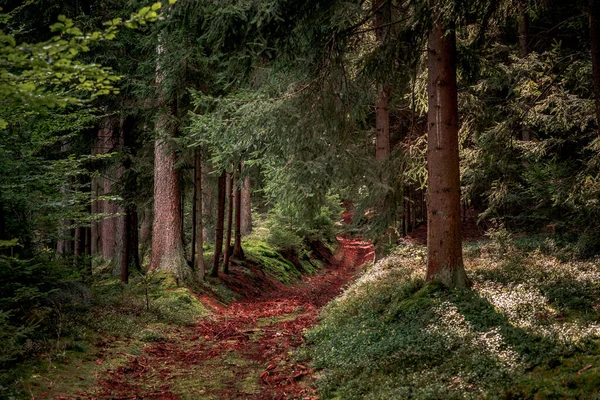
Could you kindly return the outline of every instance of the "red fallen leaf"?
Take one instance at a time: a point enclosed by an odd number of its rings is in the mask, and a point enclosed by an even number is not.
[[[205,335],[204,338],[206,339],[210,339],[210,336],[209,335]]]
[[[269,364],[271,365],[267,366],[266,370],[268,371],[273,369],[277,366],[274,364]]]
[[[266,378],[269,376],[269,371],[264,371],[264,372],[260,374],[260,379],[264,381],[266,383],[268,383]]]
[[[306,370],[307,368],[307,367],[301,364],[296,364],[297,367],[301,369]]]

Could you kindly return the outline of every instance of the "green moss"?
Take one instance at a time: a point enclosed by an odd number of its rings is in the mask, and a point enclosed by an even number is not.
[[[254,239],[248,239],[243,242],[243,246],[247,259],[258,266],[281,282],[288,284],[301,278],[301,273],[292,262],[286,259],[274,248],[265,242]]]
[[[600,301],[600,271],[594,263],[574,262],[564,263],[537,250],[527,254],[505,242],[501,252],[499,243],[481,242],[464,253],[467,271],[474,284],[472,289],[449,289],[436,282],[424,283],[423,248],[403,245],[393,255],[378,263],[322,311],[320,324],[307,333],[306,357],[313,359],[313,366],[324,371],[317,382],[322,399],[374,399],[407,398],[426,399],[503,398],[528,399],[597,398],[600,391],[600,353],[598,349],[600,316],[597,305]]]

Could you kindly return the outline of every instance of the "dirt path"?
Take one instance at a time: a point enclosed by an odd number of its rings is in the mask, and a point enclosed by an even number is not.
[[[139,355],[134,356],[122,367],[110,371],[98,380],[98,387],[87,393],[81,393],[81,398],[96,399],[316,399],[316,394],[311,386],[314,371],[290,358],[291,353],[303,343],[303,331],[316,323],[317,312],[341,291],[342,287],[353,279],[362,264],[373,257],[373,246],[363,241],[337,237],[340,244],[336,261],[319,272],[294,285],[281,287],[275,291],[234,303],[226,308],[213,304],[213,315],[201,320],[193,327],[175,330],[164,340],[147,345]]]

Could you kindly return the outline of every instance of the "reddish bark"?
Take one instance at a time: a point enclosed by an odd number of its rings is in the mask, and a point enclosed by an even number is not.
[[[233,257],[239,260],[244,259],[244,254],[241,243],[241,236],[242,198],[242,191],[240,185],[235,185],[235,229],[234,242]],[[240,164],[236,174],[236,178],[234,184],[239,181],[241,177],[242,165]]]
[[[217,219],[215,229],[215,244],[213,266],[210,275],[212,277],[218,277],[219,264],[222,251],[225,210],[226,175],[225,171],[222,172],[218,180],[218,194],[217,215]]]
[[[227,221],[225,237],[226,237],[224,244],[225,244],[224,252],[223,271],[225,274],[229,274],[229,262],[231,254],[231,245],[233,210],[234,201],[233,200],[233,188],[234,184],[233,179],[233,174],[229,173],[228,172],[227,177],[226,187],[228,203],[227,208]]]
[[[241,191],[241,235],[248,235],[252,230],[252,216],[251,193],[251,187],[250,176],[246,175]]]
[[[154,216],[152,238],[152,252],[150,269],[164,271],[174,275],[180,281],[185,282],[190,280],[191,274],[184,255],[182,243],[181,228],[181,219],[179,181],[179,177],[175,167],[176,157],[172,143],[168,140],[175,136],[176,131],[170,126],[169,115],[160,115],[157,120],[156,125],[157,137],[155,142],[154,175]],[[174,104],[171,108],[171,115],[174,115]]]
[[[130,248],[131,242],[130,238],[131,226],[131,212],[130,207],[126,207],[125,209],[123,233],[122,242],[121,262],[120,277],[121,282],[128,284],[129,274],[129,270]]]
[[[197,247],[197,259],[195,264],[197,276],[203,281],[205,273],[205,269],[203,257],[203,198],[202,175],[202,167],[201,150],[196,148],[195,155],[195,220],[195,244]]]
[[[456,76],[456,50],[455,33],[451,25],[448,30],[444,25],[441,16],[438,15],[429,34],[428,75],[428,95],[429,99],[428,122],[428,247],[428,262],[426,280],[437,280],[449,286],[467,286],[467,278],[463,264],[461,242],[459,155],[458,148],[458,114]],[[435,0],[430,0],[430,5],[435,6]]]

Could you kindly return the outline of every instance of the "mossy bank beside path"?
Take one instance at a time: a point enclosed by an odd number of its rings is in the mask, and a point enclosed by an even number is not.
[[[373,258],[372,246],[361,241],[338,237],[339,249],[334,261],[315,274],[289,286],[279,285],[261,296],[249,297],[226,306],[212,301],[204,301],[213,310],[210,316],[198,320],[196,325],[188,327],[169,327],[147,340],[145,345],[114,367],[98,374],[96,383],[76,392],[54,396],[63,399],[77,398],[86,399],[242,399],[316,398],[313,386],[314,371],[290,355],[303,343],[304,330],[314,325],[319,309],[341,292],[343,286],[355,276],[361,265]],[[110,358],[124,357],[107,352],[105,358],[101,357],[92,362],[97,364],[110,363]]]

